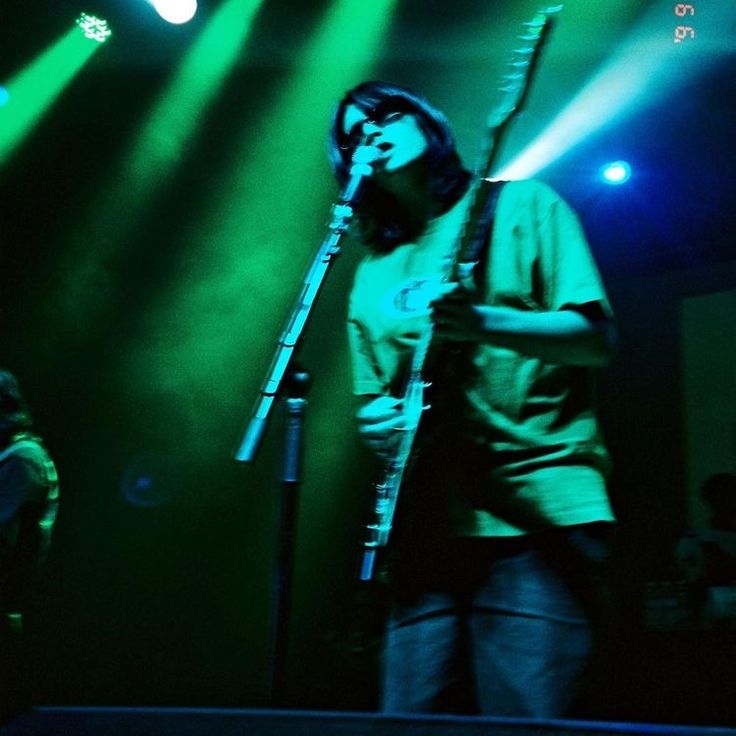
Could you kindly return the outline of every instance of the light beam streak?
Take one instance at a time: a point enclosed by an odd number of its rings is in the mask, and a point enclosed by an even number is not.
[[[659,103],[700,74],[704,73],[720,56],[712,53],[699,53],[697,58],[687,58],[688,52],[695,52],[694,47],[689,49],[673,44],[671,34],[663,27],[660,9],[653,9],[644,17],[609,61],[556,117],[542,133],[517,156],[494,175],[498,179],[520,179],[532,176],[562,157],[574,147],[590,136],[610,126],[636,111]],[[710,23],[714,29],[723,25],[718,19],[711,18]],[[725,26],[725,7],[719,11],[724,17],[723,26]]]

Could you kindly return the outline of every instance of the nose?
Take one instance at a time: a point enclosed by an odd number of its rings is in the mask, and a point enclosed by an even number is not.
[[[381,131],[381,127],[374,121],[369,119],[364,121],[362,125],[362,133],[365,138],[366,143],[371,143]]]

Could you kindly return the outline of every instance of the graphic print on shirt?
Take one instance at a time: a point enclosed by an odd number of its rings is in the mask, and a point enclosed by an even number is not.
[[[413,276],[402,280],[386,291],[381,301],[381,308],[385,315],[391,319],[400,320],[416,317],[427,317],[430,313],[430,302],[439,297],[442,280],[438,274],[429,276]]]

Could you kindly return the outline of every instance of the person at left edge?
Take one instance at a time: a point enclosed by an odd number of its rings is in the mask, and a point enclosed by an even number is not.
[[[7,370],[0,370],[0,703],[0,718],[6,718],[26,706],[32,698],[29,670],[27,633],[24,629],[38,571],[46,557],[57,512],[59,487],[56,468],[40,437],[32,431],[32,418],[15,376]]]

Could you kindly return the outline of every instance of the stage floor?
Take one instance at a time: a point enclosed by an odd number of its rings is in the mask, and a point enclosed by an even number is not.
[[[558,736],[570,734],[576,736],[600,736],[616,734],[655,734],[663,736],[736,736],[736,729],[728,728],[588,721],[540,720],[450,716],[394,716],[366,713],[316,711],[180,708],[39,707],[20,716],[0,729],[2,736],[181,736],[327,736]]]

